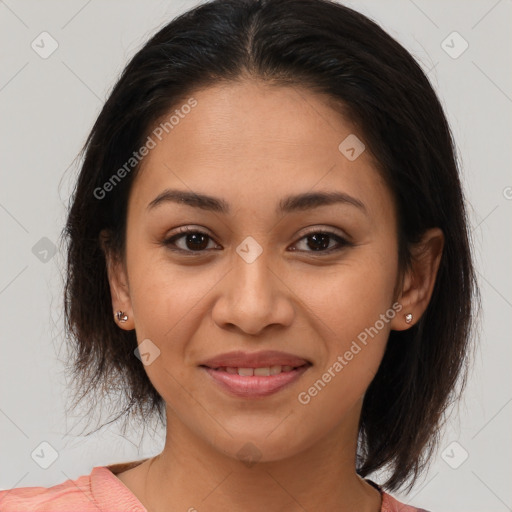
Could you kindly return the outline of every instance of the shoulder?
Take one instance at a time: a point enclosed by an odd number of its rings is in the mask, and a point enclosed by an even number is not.
[[[22,487],[0,491],[0,510],[3,512],[43,512],[50,511],[54,512],[68,510],[72,507],[78,507],[85,512],[93,511],[97,512],[99,508],[95,505],[91,489],[91,475],[84,475],[74,480],[69,479],[59,484],[49,487]]]
[[[409,505],[400,502],[389,494],[383,491],[382,492],[382,504],[380,512],[429,512],[429,511]]]
[[[368,478],[363,479],[369,484],[376,488],[380,492],[381,496],[381,507],[380,512],[430,512],[422,508],[418,508],[411,505],[406,504],[402,503],[392,496],[384,491],[383,487],[372,480]]]
[[[69,479],[51,487],[22,487],[0,491],[0,512],[68,512],[72,510],[80,510],[80,512],[98,512],[106,507],[110,511],[118,510],[123,512],[143,510],[135,498],[128,490],[115,476],[107,466],[97,466],[87,475],[83,475],[73,480]]]

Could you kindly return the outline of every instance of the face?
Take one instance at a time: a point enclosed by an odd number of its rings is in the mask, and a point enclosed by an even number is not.
[[[330,433],[340,431],[349,423],[356,425],[362,398],[381,362],[389,332],[399,314],[394,292],[398,277],[396,218],[392,198],[366,150],[354,159],[361,146],[338,147],[351,134],[364,141],[364,137],[320,96],[296,87],[274,87],[254,82],[242,82],[208,88],[192,95],[198,104],[169,129],[149,152],[133,184],[128,207],[125,265],[118,273],[124,310],[128,313],[140,345],[144,340],[148,363],[144,367],[151,381],[167,404],[168,412],[192,433],[222,453],[234,456],[249,441],[258,448],[262,461],[283,459],[314,445]],[[218,371],[204,366],[209,359],[236,351],[260,358],[251,363],[222,357]],[[223,367],[252,367],[281,371],[279,375],[237,376]],[[282,372],[286,357],[266,358],[264,351],[277,351],[298,359]],[[178,191],[189,196],[176,201]],[[226,387],[225,380],[236,381]]]

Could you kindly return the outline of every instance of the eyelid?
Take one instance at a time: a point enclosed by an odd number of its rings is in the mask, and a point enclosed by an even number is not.
[[[302,233],[300,239],[311,234],[320,233],[335,235],[348,241],[349,237],[346,233],[336,228],[329,226],[320,227],[318,226],[313,226],[306,231]]]

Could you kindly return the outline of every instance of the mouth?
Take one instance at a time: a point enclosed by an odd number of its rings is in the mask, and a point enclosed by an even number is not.
[[[299,366],[283,365],[275,365],[259,367],[232,367],[228,366],[210,367],[205,365],[201,365],[202,367],[225,373],[247,377],[254,376],[261,376],[265,377],[277,375],[310,365],[310,363],[307,363]]]
[[[299,366],[283,365],[277,365],[253,367],[241,367],[221,366],[213,368],[206,365],[199,365],[219,387],[223,391],[232,396],[247,399],[263,398],[283,390],[288,387],[297,382],[304,373],[313,365],[308,362]]]

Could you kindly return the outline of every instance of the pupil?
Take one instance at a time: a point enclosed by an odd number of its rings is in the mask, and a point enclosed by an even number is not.
[[[207,236],[203,234],[197,233],[193,234],[191,234],[187,235],[186,239],[187,243],[187,247],[192,250],[198,250],[205,249],[207,245]],[[192,247],[189,245],[190,243]]]
[[[326,249],[329,245],[329,234],[319,233],[315,234],[308,237],[310,240],[314,240],[313,245],[309,244],[310,248],[314,250]],[[317,244],[316,246],[314,245]]]

